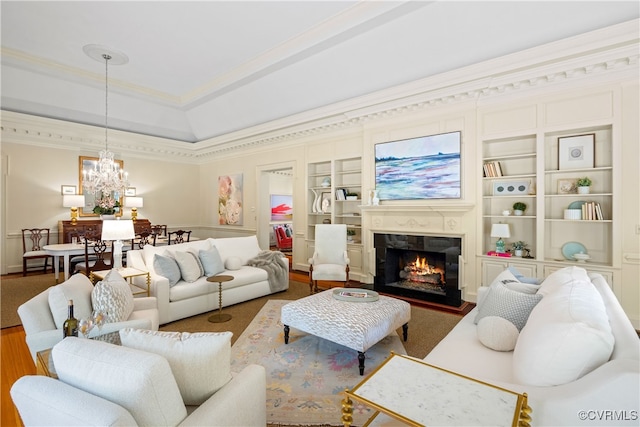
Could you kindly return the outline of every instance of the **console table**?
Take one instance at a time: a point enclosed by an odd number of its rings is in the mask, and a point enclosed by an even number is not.
[[[74,225],[70,220],[58,221],[58,243],[71,243],[71,234],[77,233],[94,232],[101,230],[102,224],[102,220],[98,218],[99,219],[79,220]],[[146,219],[139,219],[133,222],[135,234],[138,234],[144,231],[152,232],[150,220]]]
[[[365,426],[386,425],[378,416],[383,413],[410,426],[455,426],[472,425],[529,426],[531,421],[531,408],[527,405],[527,394],[521,394],[430,365],[420,360],[393,353],[376,370],[351,390],[344,391],[346,396],[342,403],[342,421],[345,427],[352,424],[353,403],[351,398],[377,410]]]

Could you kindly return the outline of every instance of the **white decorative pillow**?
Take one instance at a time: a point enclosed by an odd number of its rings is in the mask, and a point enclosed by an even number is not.
[[[186,281],[191,283],[195,281],[202,276],[203,272],[197,256],[189,251],[176,251],[175,254],[175,260],[178,265],[182,279]]]
[[[565,285],[570,285],[577,281],[586,282],[590,282],[587,271],[583,268],[575,266],[566,267],[556,271],[547,276],[540,285],[539,293],[545,296],[561,288]]]
[[[68,317],[68,300],[73,300],[74,308],[74,315],[75,319],[88,318],[92,315],[91,297],[91,293],[94,288],[89,279],[84,274],[74,274],[66,281],[49,289],[48,298],[49,306],[57,329],[62,329],[64,322]]]
[[[513,357],[514,378],[521,384],[544,387],[568,383],[576,380],[609,360],[614,346],[614,339],[602,297],[590,281],[577,279],[557,286],[553,284],[555,290],[545,296],[532,312],[526,325],[522,330],[515,347]],[[573,274],[569,271],[560,274]]]
[[[518,331],[522,330],[532,310],[542,299],[542,295],[525,293],[509,289],[504,283],[494,283],[490,288],[487,296],[486,296],[482,305],[479,309],[475,321],[476,325],[482,318],[489,316],[498,316],[508,320],[515,325]]]
[[[483,318],[478,322],[477,329],[477,336],[481,343],[487,347],[497,351],[512,351],[515,347],[519,336],[519,332],[515,325],[506,319],[496,316],[488,316]]]
[[[242,266],[242,260],[238,257],[233,256],[235,257],[230,257],[226,259],[225,265],[226,269],[231,271],[235,270],[239,270]]]
[[[225,270],[224,264],[216,247],[212,245],[212,247],[206,250],[200,250],[198,253],[203,266],[205,275],[208,277],[214,276],[221,273]]]
[[[158,275],[160,275],[168,279],[170,287],[174,286],[181,278],[181,272],[177,262],[165,252],[166,255],[155,254],[153,264],[154,268]]]
[[[121,345],[161,355],[168,360],[184,401],[185,405],[200,405],[228,382],[231,378],[230,368],[231,346],[232,332],[210,333],[165,332],[126,328],[120,331]]]
[[[133,311],[134,305],[132,292],[126,280],[120,275],[116,269],[112,269],[105,277],[102,281],[98,282],[91,293],[91,298],[94,310],[99,310],[107,314],[106,318],[107,322],[120,322],[128,319]]]

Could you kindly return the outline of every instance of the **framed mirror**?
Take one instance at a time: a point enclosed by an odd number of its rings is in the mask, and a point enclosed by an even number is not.
[[[97,194],[85,193],[84,188],[84,181],[85,173],[88,177],[89,171],[94,170],[99,159],[98,157],[79,156],[79,194],[84,195],[84,206],[79,207],[79,216],[92,217],[98,217],[102,214],[93,210],[99,205],[102,198],[112,198],[116,203],[113,214],[117,216],[122,216],[123,194],[119,194],[117,191],[106,195],[97,193]],[[115,162],[119,164],[120,169],[124,170],[124,162],[121,160],[115,160]]]

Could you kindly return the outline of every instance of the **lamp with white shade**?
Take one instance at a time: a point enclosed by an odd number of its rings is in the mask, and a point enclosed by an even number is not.
[[[113,268],[119,269],[123,269],[122,260],[122,250],[123,244],[122,240],[129,240],[135,237],[134,225],[132,220],[104,220],[102,223],[102,232],[101,239],[104,241],[114,241],[113,246],[113,260],[114,258]]]
[[[136,222],[137,218],[137,209],[143,207],[143,198],[141,197],[126,197],[125,200],[125,207],[127,207],[131,208],[131,220]]]
[[[78,216],[78,207],[84,206],[84,195],[63,195],[63,207],[67,207],[70,208],[71,220],[71,225],[76,225]]]
[[[492,224],[491,237],[498,237],[496,244],[496,253],[505,253],[505,242],[501,238],[510,238],[510,229],[509,224],[498,223],[496,224]]]

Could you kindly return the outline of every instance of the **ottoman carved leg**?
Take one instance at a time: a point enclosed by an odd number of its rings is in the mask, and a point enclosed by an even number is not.
[[[403,334],[403,338],[406,343],[408,336],[408,323],[406,323],[402,326]]]
[[[288,344],[289,338],[290,327],[288,325],[284,325],[284,338],[285,344]]]
[[[364,367],[365,357],[365,353],[359,351],[358,354],[359,368],[359,372],[361,376],[364,374]]]

